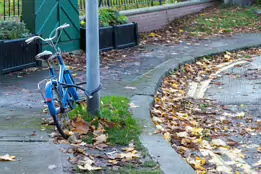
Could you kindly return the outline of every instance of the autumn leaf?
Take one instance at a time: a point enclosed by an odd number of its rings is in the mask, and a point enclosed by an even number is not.
[[[179,132],[181,133],[177,133],[175,134],[179,137],[188,137],[188,136],[187,132]]]
[[[219,139],[214,139],[210,142],[215,146],[223,146],[224,147],[228,145],[223,141],[224,140]]]
[[[116,160],[108,160],[108,162],[114,165],[118,164],[118,161]]]
[[[91,171],[100,170],[103,168],[99,167],[91,166],[91,165],[87,163],[83,165],[78,165],[78,168],[81,170],[86,170]]]
[[[193,135],[198,135],[202,133],[203,129],[204,128],[193,128],[191,131]]]
[[[167,133],[164,133],[164,139],[168,141],[170,141],[171,140],[171,136],[169,132],[165,132]]]
[[[129,160],[140,158],[140,156],[138,154],[130,152],[126,153],[120,153],[117,157],[117,158],[124,159],[128,161],[131,161]]]
[[[164,129],[161,125],[157,124],[159,125],[156,125],[156,128],[161,131],[164,131]]]
[[[121,149],[127,152],[131,152],[135,150],[133,147],[126,147],[124,148]]]
[[[156,117],[152,117],[152,120],[156,123],[161,123],[162,121],[160,118]]]
[[[75,132],[81,134],[81,135],[86,134],[87,134],[89,130],[89,126],[91,126],[84,120],[79,116],[78,116],[72,120],[71,123],[74,128],[70,131]]]
[[[102,134],[94,138],[95,142],[94,144],[95,146],[99,144],[105,143],[107,140],[107,136],[104,134]]]
[[[57,168],[57,166],[53,164],[51,165],[50,166],[49,164],[48,169],[52,170],[56,168]]]
[[[7,154],[3,156],[0,156],[0,161],[17,161],[15,159],[16,157],[15,156],[11,156],[8,154]]]

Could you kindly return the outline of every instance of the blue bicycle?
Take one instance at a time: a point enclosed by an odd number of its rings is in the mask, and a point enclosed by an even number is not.
[[[35,36],[30,38],[26,40],[27,45],[37,39],[41,40],[48,43],[54,50],[55,54],[49,51],[44,51],[34,57],[38,60],[46,61],[47,65],[48,65],[50,74],[50,78],[43,80],[38,83],[38,88],[44,100],[48,107],[50,114],[52,117],[59,133],[66,139],[68,138],[64,131],[66,127],[67,123],[69,119],[68,112],[73,109],[82,101],[87,98],[82,99],[79,96],[77,89],[84,91],[85,96],[90,99],[91,99],[93,95],[101,89],[101,85],[97,87],[93,92],[89,92],[80,86],[81,85],[86,84],[86,82],[82,82],[77,84],[74,81],[72,76],[70,72],[66,67],[63,60],[61,50],[56,46],[59,40],[64,29],[70,26],[69,24],[64,24],[51,32],[49,38],[45,39],[39,36]],[[60,67],[58,79],[55,70],[52,65],[50,60],[57,59]],[[45,86],[45,97],[41,91],[40,84],[47,82]],[[54,40],[57,40],[55,45]]]

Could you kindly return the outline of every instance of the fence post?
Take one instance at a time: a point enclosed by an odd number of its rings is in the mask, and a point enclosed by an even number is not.
[[[159,0],[159,4],[162,5],[162,0]]]

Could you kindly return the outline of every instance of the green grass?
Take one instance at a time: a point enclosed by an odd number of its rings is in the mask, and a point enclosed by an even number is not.
[[[120,169],[115,171],[116,170],[105,170],[104,172],[98,171],[90,171],[92,172],[87,171],[85,172],[78,169],[76,171],[77,173],[86,174],[100,174],[104,173],[109,174],[162,174],[161,170],[159,169],[138,169],[125,167]]]
[[[157,163],[155,161],[151,160],[147,161],[145,161],[142,165],[142,167],[150,167],[150,168],[158,166],[157,165]]]
[[[223,7],[216,11],[211,14],[207,14],[207,15],[203,14],[195,20],[194,25],[191,26],[185,29],[188,31],[195,32],[205,32],[209,34],[213,33],[217,33],[221,31],[225,33],[226,32],[231,33],[233,28],[240,27],[250,27],[255,25],[255,23],[259,21],[259,17],[255,14],[255,11],[260,8],[257,6],[253,6],[251,7],[244,7],[246,8],[240,7]]]
[[[141,127],[138,123],[132,116],[128,109],[129,109],[129,99],[124,97],[121,97],[112,96],[108,97],[103,97],[101,100],[101,106],[99,116],[101,118],[108,119],[114,125],[108,128],[105,127],[106,132],[108,135],[108,142],[112,145],[128,145],[131,140],[134,140],[137,147],[137,150],[141,149],[140,141],[139,141],[138,137],[141,131]],[[77,109],[70,113],[70,118],[80,115],[82,118],[89,122],[93,120],[94,118],[88,115],[87,111],[83,108],[79,107]],[[97,126],[98,122],[97,120],[96,122],[92,123]],[[90,143],[90,140],[86,140],[86,141]]]
[[[117,171],[107,171],[107,174],[162,174],[162,172],[158,169],[153,170],[151,169],[132,169],[124,168],[122,169],[121,169]]]

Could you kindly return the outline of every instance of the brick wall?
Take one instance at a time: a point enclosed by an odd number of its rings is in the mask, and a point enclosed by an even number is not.
[[[210,2],[210,3],[199,4],[188,6],[177,8],[159,11],[148,13],[139,14],[135,15],[128,16],[129,20],[129,22],[138,22],[139,32],[149,32],[153,30],[159,29],[163,27],[176,18],[186,15],[195,13],[200,11],[215,4],[214,2]]]

